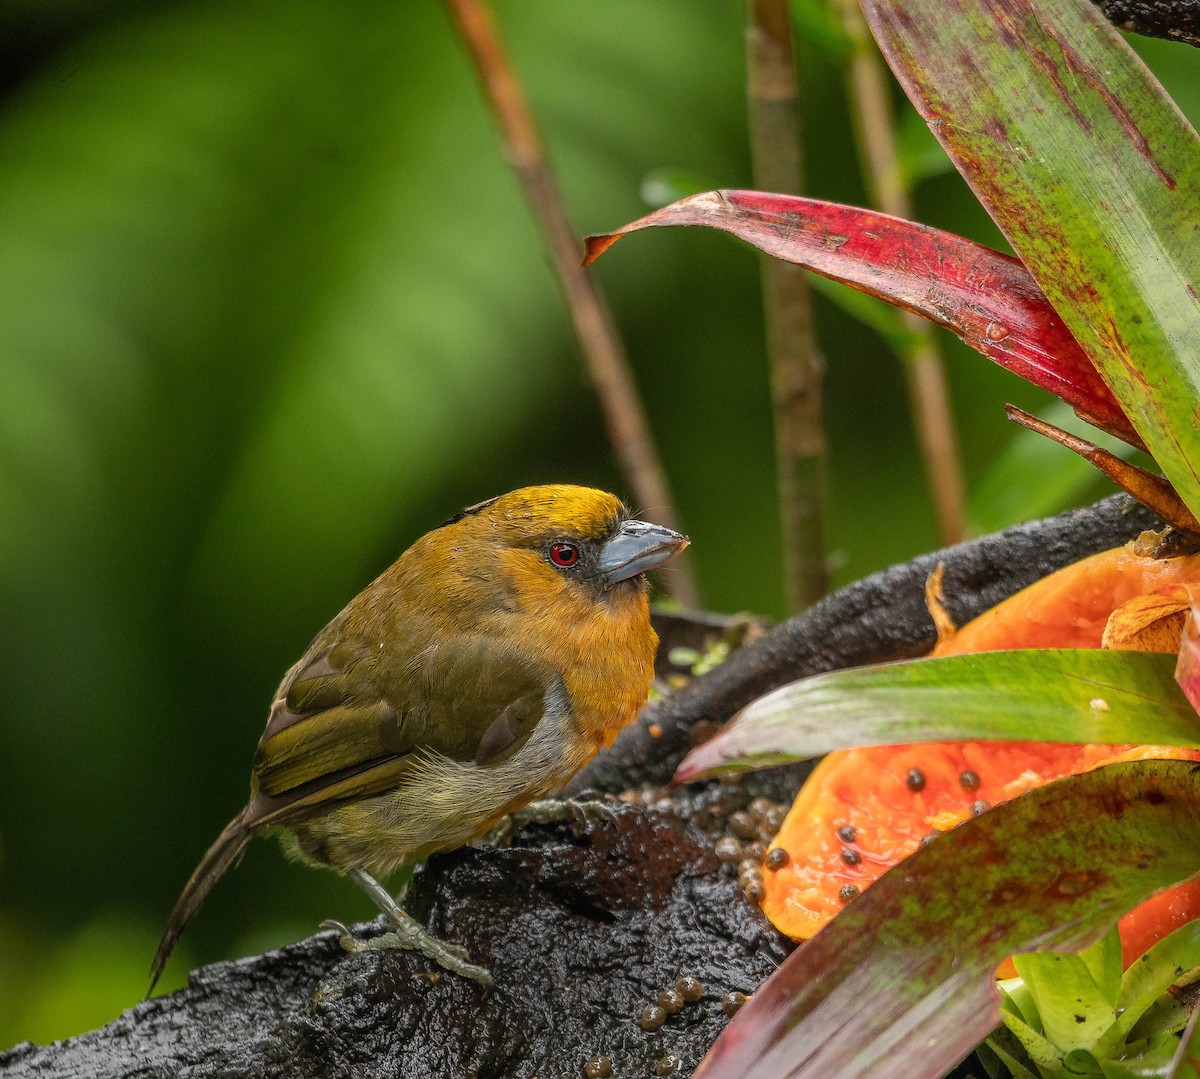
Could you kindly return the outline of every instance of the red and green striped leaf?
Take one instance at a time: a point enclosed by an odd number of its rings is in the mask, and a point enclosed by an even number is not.
[[[1174,658],[1169,654],[1093,649],[1023,649],[930,658],[828,672],[785,686],[750,704],[716,736],[692,751],[678,767],[676,782],[790,762],[854,746],[984,740],[1200,746],[1200,718],[1175,681]]]

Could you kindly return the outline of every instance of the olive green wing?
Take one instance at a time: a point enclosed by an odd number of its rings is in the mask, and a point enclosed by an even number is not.
[[[547,709],[547,697],[562,692],[555,672],[495,638],[473,637],[426,644],[403,655],[344,642],[323,647],[320,637],[311,650],[284,678],[255,756],[249,812],[251,827],[293,823],[325,812],[339,804],[370,797],[401,786],[412,769],[434,754],[487,767],[518,753]]]

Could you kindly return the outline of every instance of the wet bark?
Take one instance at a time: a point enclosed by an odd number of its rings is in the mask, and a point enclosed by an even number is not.
[[[1200,47],[1200,0],[1094,0],[1106,18],[1122,29],[1143,35],[1181,41]]]

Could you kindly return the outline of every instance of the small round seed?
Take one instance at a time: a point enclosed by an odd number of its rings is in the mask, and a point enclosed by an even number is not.
[[[765,885],[761,879],[755,879],[747,882],[743,888],[743,893],[747,900],[753,903],[761,903],[765,896]]]
[[[657,994],[657,1004],[669,1015],[675,1014],[682,1008],[685,1001],[681,993],[675,989],[666,989]]]
[[[905,781],[907,786],[910,791],[917,792],[923,790],[926,784],[926,778],[924,772],[914,766],[908,770]]]
[[[767,812],[764,818],[764,825],[768,826],[776,832],[782,827],[787,814],[787,807],[776,804],[771,807]]]
[[[753,799],[746,808],[747,814],[757,822],[763,818],[771,808],[772,804],[766,797],[758,796]]]
[[[790,860],[789,853],[784,848],[776,847],[767,852],[764,859],[764,863],[767,868],[773,870],[777,870],[787,865]]]
[[[848,903],[860,894],[860,889],[857,885],[851,884],[846,884],[841,887],[839,891],[839,897],[843,903]]]
[[[757,864],[761,862],[765,854],[765,846],[762,841],[756,839],[746,844],[744,848],[744,858]]]
[[[613,1074],[612,1061],[606,1056],[595,1056],[586,1062],[583,1069],[585,1079],[607,1079]]]
[[[733,835],[744,840],[753,839],[756,833],[757,823],[744,811],[738,811],[730,815],[727,825],[728,831]]]
[[[744,1004],[748,998],[747,995],[737,991],[733,991],[722,998],[721,1006],[723,1011],[730,1016],[734,1015]]]
[[[703,994],[703,984],[697,979],[690,976],[682,976],[675,982],[675,988],[686,1002],[694,1002],[699,1000]]]
[[[960,785],[966,790],[974,790],[978,788],[980,784],[980,778],[978,774],[971,770],[966,770],[961,773],[959,779]]]
[[[657,1005],[650,1005],[643,1009],[638,1018],[638,1023],[645,1032],[654,1032],[661,1028],[666,1021],[667,1015],[664,1009]]]
[[[724,863],[731,864],[742,860],[742,849],[740,841],[732,836],[726,835],[718,839],[713,849],[718,859]]]
[[[982,814],[991,808],[991,804],[984,800],[977,800],[971,804],[971,813],[972,817],[976,817]]]
[[[837,830],[837,836],[844,842],[853,844],[856,840],[856,832],[853,826],[847,824],[843,824]]]
[[[655,1076],[668,1076],[676,1073],[682,1068],[682,1059],[672,1053],[661,1058],[656,1062],[654,1072]]]
[[[747,888],[754,886],[762,888],[764,885],[764,879],[760,868],[755,866],[752,871],[745,874],[739,874],[738,884],[745,894]]]
[[[853,866],[860,864],[862,860],[859,852],[851,848],[844,848],[841,853],[841,859],[844,864]]]

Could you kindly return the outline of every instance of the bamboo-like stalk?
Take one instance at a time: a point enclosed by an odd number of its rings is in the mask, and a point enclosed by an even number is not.
[[[948,544],[961,541],[965,530],[964,486],[943,361],[934,330],[927,321],[905,311],[904,323],[913,336],[913,348],[903,359],[908,392],[926,477],[942,540]],[[873,204],[885,213],[908,219],[913,217],[911,191],[901,169],[896,144],[895,118],[882,59],[865,26],[857,0],[834,0],[844,26],[857,43],[847,69],[853,120],[865,182]]]
[[[445,0],[452,20],[468,51],[499,128],[508,158],[544,241],[600,404],[617,460],[641,512],[667,526],[678,529],[674,503],[614,320],[593,279],[580,266],[582,251],[541,144],[536,126],[486,0]],[[675,599],[689,607],[700,607],[700,596],[686,551],[674,559],[671,572],[663,575],[664,585]]]
[[[774,409],[786,600],[792,614],[818,600],[827,591],[826,546],[826,444],[822,415],[823,363],[815,341],[810,287],[803,269],[764,255],[760,261]],[[748,115],[755,187],[765,191],[800,194],[802,182],[797,93],[787,0],[748,0],[746,26]]]

